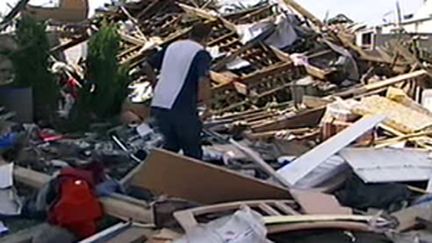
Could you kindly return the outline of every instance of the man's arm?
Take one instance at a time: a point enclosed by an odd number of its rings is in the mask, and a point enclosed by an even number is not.
[[[201,103],[207,107],[210,107],[211,103],[211,82],[209,77],[202,77],[199,82],[199,99],[200,103]]]
[[[153,87],[155,87],[157,82],[157,76],[155,70],[155,69],[160,70],[161,70],[165,53],[166,49],[167,48],[163,48],[149,58],[142,66],[142,72],[147,76]]]
[[[157,76],[153,68],[148,62],[144,62],[144,63],[141,68],[142,68],[142,72],[147,76],[148,80],[151,84],[153,88],[156,86],[157,82]]]
[[[198,99],[201,104],[205,106],[205,110],[203,116],[203,118],[207,118],[210,114],[212,93],[211,92],[211,82],[210,73],[211,57],[209,53],[205,51],[204,51],[199,54],[200,56],[198,60],[197,70],[199,78],[198,87]]]

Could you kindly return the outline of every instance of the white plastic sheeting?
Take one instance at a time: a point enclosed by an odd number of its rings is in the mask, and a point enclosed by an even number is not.
[[[244,207],[236,212],[234,215],[227,217],[218,219],[205,225],[200,225],[186,233],[184,237],[174,242],[175,243],[253,243],[267,243],[272,242],[266,239],[267,231],[262,216],[256,212],[247,207]]]

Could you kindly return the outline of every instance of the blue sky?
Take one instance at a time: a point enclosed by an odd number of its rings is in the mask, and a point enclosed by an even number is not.
[[[328,11],[331,17],[339,13],[343,13],[356,21],[371,24],[378,24],[382,23],[383,18],[386,13],[393,12],[387,17],[394,21],[395,18],[396,0],[296,0],[302,5],[318,17],[323,19]],[[422,4],[423,0],[399,0],[403,14],[407,14],[414,13]],[[7,3],[15,3],[18,0],[0,0],[0,12],[4,13],[8,10]],[[89,0],[90,4],[93,9],[111,0]],[[50,2],[56,2],[56,0],[31,0],[30,3],[35,4],[49,5]],[[257,1],[255,0],[241,0],[241,3]],[[240,0],[222,0],[228,2],[235,2]]]

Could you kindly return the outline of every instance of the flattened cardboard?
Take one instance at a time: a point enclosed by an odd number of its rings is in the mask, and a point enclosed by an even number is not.
[[[162,150],[153,150],[152,152],[132,179],[132,185],[138,187],[145,188],[155,193],[177,197],[196,202],[206,204],[222,203],[226,202],[250,200],[275,199],[290,199],[290,194],[288,190],[268,183],[263,181],[248,177],[232,171],[197,160],[185,157],[177,154]]]

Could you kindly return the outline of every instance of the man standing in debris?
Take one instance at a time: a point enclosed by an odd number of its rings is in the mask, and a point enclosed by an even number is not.
[[[151,106],[151,112],[156,121],[158,127],[165,139],[164,149],[175,152],[182,150],[184,155],[198,159],[202,158],[201,138],[202,124],[201,119],[198,113],[198,103],[202,102],[206,110],[210,97],[210,82],[209,75],[211,60],[211,56],[204,48],[211,31],[211,26],[203,23],[195,24],[190,33],[189,39],[185,40],[176,41],[160,51],[148,60],[144,67],[145,72],[154,85],[154,94]],[[160,70],[159,80],[156,83],[156,76],[153,69]]]

